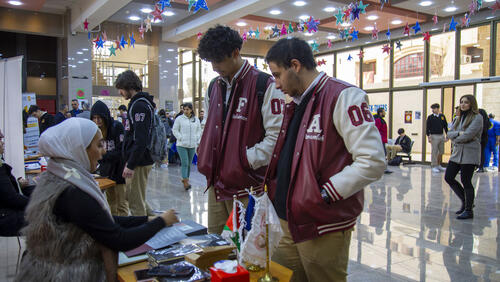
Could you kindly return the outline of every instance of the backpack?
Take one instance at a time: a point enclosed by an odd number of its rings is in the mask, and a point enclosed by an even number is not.
[[[151,130],[151,141],[147,148],[150,152],[152,158],[154,162],[161,162],[165,158],[167,153],[166,148],[166,133],[164,125],[160,118],[154,111],[154,109],[150,101],[145,98],[138,98],[130,107],[129,112],[132,113],[132,109],[136,102],[142,100],[146,102],[151,110],[151,119],[152,123]],[[134,141],[135,139],[135,131],[134,133]],[[132,119],[129,120],[133,123]]]
[[[272,76],[268,74],[263,72],[259,72],[258,77],[256,83],[256,92],[257,92],[259,108],[261,108],[263,103],[264,97],[264,95],[267,89],[267,82],[269,78]],[[208,96],[210,99],[210,96],[212,92],[213,85],[218,78],[216,77],[210,82],[208,90]]]

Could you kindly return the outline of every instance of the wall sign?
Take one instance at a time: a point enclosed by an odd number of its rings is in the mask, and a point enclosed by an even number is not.
[[[412,122],[412,111],[405,111],[405,123],[411,124]]]
[[[85,97],[85,90],[83,88],[79,88],[77,89],[76,98],[79,99],[84,99]]]

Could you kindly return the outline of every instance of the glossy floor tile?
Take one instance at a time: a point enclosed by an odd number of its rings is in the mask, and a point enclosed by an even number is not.
[[[498,172],[489,172],[474,175],[473,183],[476,188],[476,199],[473,220],[460,221],[455,218],[455,211],[461,207],[459,201],[444,181],[444,173],[432,173],[428,166],[413,165],[390,168],[394,173],[385,175],[380,180],[365,188],[365,206],[353,234],[350,249],[350,258],[347,281],[500,281],[500,225],[498,221],[500,204]],[[150,175],[147,196],[149,203],[154,209],[161,210],[175,208],[182,218],[189,218],[206,225],[207,221],[207,197],[204,193],[206,185],[205,178],[196,171],[196,166],[192,167],[191,183],[193,188],[187,192],[182,188],[179,166],[173,165],[166,169],[153,169]],[[0,281],[12,281],[15,271],[18,247],[16,238],[0,238]]]

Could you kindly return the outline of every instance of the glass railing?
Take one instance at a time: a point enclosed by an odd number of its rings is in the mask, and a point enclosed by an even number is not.
[[[148,64],[122,62],[110,61],[101,61],[93,60],[92,65],[92,77],[93,85],[100,86],[113,86],[116,79],[119,74],[127,70],[132,70],[138,75],[142,82],[144,88],[149,88],[149,77]]]

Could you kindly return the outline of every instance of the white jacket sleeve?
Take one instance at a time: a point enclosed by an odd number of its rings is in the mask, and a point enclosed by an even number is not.
[[[285,97],[283,93],[275,87],[275,82],[269,85],[264,96],[263,104],[261,109],[263,120],[263,124],[265,131],[265,136],[263,140],[252,147],[247,149],[247,158],[251,168],[256,169],[269,164],[281,127],[283,118],[283,108]]]
[[[179,140],[181,139],[180,124],[181,122],[179,118],[178,118],[174,120],[173,129],[172,127],[172,132],[176,139]]]
[[[202,131],[201,124],[198,118],[195,118],[195,120],[196,126],[195,124],[196,130],[196,137],[195,142],[197,148],[199,144],[201,139]]]
[[[332,200],[340,200],[351,196],[361,190],[367,185],[377,180],[382,176],[385,169],[385,159],[383,147],[379,133],[374,123],[373,118],[368,108],[368,101],[366,93],[360,89],[355,87],[351,87],[343,90],[338,99],[333,114],[333,122],[336,129],[342,138],[349,153],[352,155],[353,163],[338,173],[330,177],[328,181],[322,185],[327,192]]]

